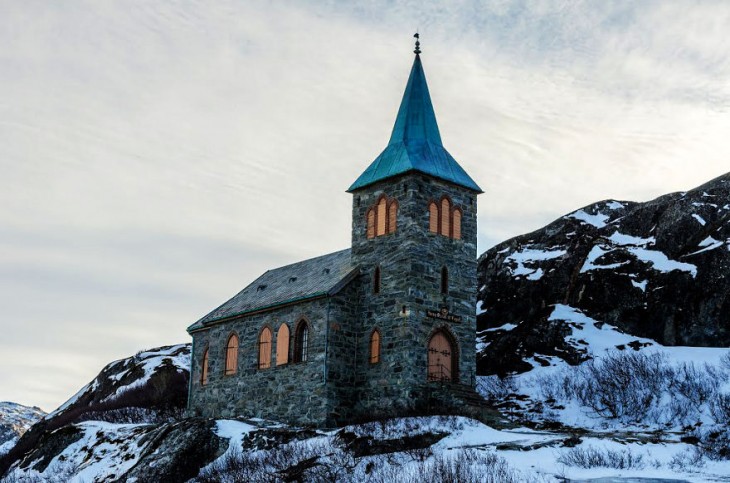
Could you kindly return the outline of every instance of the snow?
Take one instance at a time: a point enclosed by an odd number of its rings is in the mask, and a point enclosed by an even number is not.
[[[602,256],[612,251],[611,249],[607,249],[598,245],[594,245],[585,260],[583,265],[581,268],[580,273],[584,273],[592,270],[607,269],[611,269],[619,267],[628,263],[627,261],[614,263],[603,265],[599,265],[595,264],[595,261]]]
[[[633,286],[642,290],[642,292],[645,292],[646,290],[647,282],[649,281],[645,280],[644,280],[640,282],[633,280],[631,280],[631,282]]]
[[[667,273],[675,270],[689,272],[695,278],[697,274],[697,267],[693,264],[675,261],[670,259],[661,251],[653,250],[637,247],[631,247],[627,249],[641,261],[650,263],[653,269],[662,272]]]
[[[476,311],[476,315],[480,315],[484,313],[486,313],[486,309],[483,309],[483,301],[479,300],[478,302],[477,300]]]
[[[624,205],[623,204],[619,202],[614,200],[607,203],[606,202],[606,206],[608,209],[615,210],[619,209],[624,208]]]
[[[615,244],[621,246],[642,246],[653,245],[656,241],[655,237],[644,238],[627,235],[616,231],[608,239]]]
[[[700,215],[696,214],[692,214],[692,217],[696,220],[703,226],[707,225],[706,224],[706,222]]]
[[[542,277],[543,273],[542,269],[538,268],[530,268],[524,264],[532,264],[536,262],[554,259],[564,255],[568,252],[563,249],[548,249],[544,250],[528,248],[524,248],[511,254],[505,258],[504,263],[508,263],[513,262],[517,264],[516,268],[511,270],[513,276],[527,275],[529,280],[538,280]]]
[[[13,438],[9,440],[4,442],[5,443],[0,443],[0,457],[10,451],[18,440],[20,438]]]
[[[571,218],[576,219],[593,226],[597,228],[602,228],[606,226],[606,222],[610,217],[599,212],[594,215],[587,213],[582,209],[577,211],[566,216],[566,218]]]
[[[694,252],[688,255],[695,255],[704,252],[712,250],[721,247],[726,243],[723,241],[719,241],[710,236],[707,237],[698,244],[699,247],[704,247],[699,250]]]

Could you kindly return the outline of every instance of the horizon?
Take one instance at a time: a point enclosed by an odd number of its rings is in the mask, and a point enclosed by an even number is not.
[[[484,192],[479,198],[478,255],[501,241],[535,230],[568,213],[600,200],[647,201],[667,193],[692,189],[728,171],[730,100],[730,6],[690,2],[534,3],[507,0],[488,6],[468,1],[453,8],[403,1],[344,5],[322,2],[241,5],[229,0],[215,5],[160,3],[95,4],[5,3],[0,21],[0,163],[2,167],[0,301],[6,321],[0,348],[0,399],[52,411],[84,386],[108,363],[152,347],[190,341],[184,329],[269,269],[350,247],[351,199],[345,190],[387,145],[413,59],[413,33],[419,28],[424,69],[444,145]]]

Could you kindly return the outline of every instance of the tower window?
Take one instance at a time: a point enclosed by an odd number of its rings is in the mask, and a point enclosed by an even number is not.
[[[451,212],[449,199],[444,197],[441,201],[441,219],[440,234],[446,236],[450,236],[450,218]]]
[[[260,333],[258,342],[259,350],[258,365],[259,369],[266,369],[271,367],[272,341],[272,333],[270,328],[266,327]]]
[[[375,208],[370,208],[367,213],[367,238],[375,238]]]
[[[205,386],[208,382],[209,360],[209,351],[207,348],[204,353],[202,361],[201,376],[201,385]]]
[[[290,332],[288,326],[282,322],[277,333],[276,348],[276,366],[288,364],[289,360],[289,352]]]
[[[380,332],[376,329],[371,333],[370,340],[370,354],[369,361],[372,365],[380,362],[380,350],[381,346],[380,339]]]
[[[394,233],[397,227],[397,220],[398,204],[396,200],[383,195],[378,200],[376,204],[372,206],[367,210],[366,219],[366,235],[368,239],[387,234]]]
[[[386,210],[387,202],[384,196],[380,200],[377,205],[376,224],[376,236],[384,235],[386,232],[386,224],[387,220],[386,215]]]
[[[308,334],[309,330],[306,320],[301,320],[298,325],[295,334],[294,362],[306,362],[308,357]]]
[[[443,266],[441,270],[441,293],[444,294],[448,294],[449,276],[447,267]]]
[[[459,240],[462,236],[461,227],[463,215],[461,208],[453,206],[449,198],[444,196],[439,203],[432,201],[428,205],[429,215],[429,232],[439,234],[450,238]]]
[[[457,240],[461,239],[461,222],[462,214],[460,208],[455,208],[453,212],[452,238]]]
[[[388,207],[388,222],[387,233],[394,233],[396,229],[397,219],[397,213],[398,205],[396,200],[392,200]]]
[[[373,275],[373,293],[375,294],[379,294],[381,289],[381,270],[379,266],[376,266]]]
[[[439,210],[437,205],[434,201],[429,204],[429,231],[432,233],[438,233],[439,219]]]
[[[237,371],[237,366],[238,352],[239,342],[238,338],[236,334],[232,334],[229,338],[227,342],[226,348],[225,371],[224,370],[225,375],[234,375]]]

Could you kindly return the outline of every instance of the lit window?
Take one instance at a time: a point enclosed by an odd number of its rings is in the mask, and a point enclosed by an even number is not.
[[[453,238],[459,240],[457,239],[461,239],[461,222],[462,214],[460,209],[456,208],[453,213]]]
[[[201,384],[205,386],[208,382],[209,352],[209,351],[210,350],[206,349],[203,356],[201,375]]]
[[[397,214],[398,206],[397,202],[394,200],[390,202],[388,209],[388,224],[387,233],[393,233],[396,231],[397,221]]]
[[[277,345],[276,354],[276,366],[288,364],[289,360],[289,346],[290,332],[288,327],[286,324],[282,323],[278,331],[277,336],[276,347]]]
[[[375,238],[375,208],[370,208],[367,213],[367,238]]]
[[[432,233],[438,233],[438,225],[439,219],[438,221],[439,216],[438,207],[434,201],[429,204],[429,231]]]
[[[441,219],[440,234],[449,237],[450,235],[450,218],[451,214],[450,203],[447,198],[443,198],[441,202]]]
[[[371,335],[370,340],[370,352],[369,363],[374,364],[380,362],[380,335],[378,330],[374,330]]]
[[[386,232],[386,208],[387,202],[384,196],[380,200],[377,205],[376,224],[376,236],[384,235]]]
[[[235,374],[237,370],[237,366],[238,352],[239,342],[238,338],[236,334],[233,334],[229,337],[226,348],[225,373],[226,375],[230,375]]]
[[[271,367],[271,356],[272,350],[271,346],[272,340],[272,334],[271,330],[266,326],[261,332],[259,338],[258,347],[259,345],[259,364],[258,362],[259,369],[265,369]]]

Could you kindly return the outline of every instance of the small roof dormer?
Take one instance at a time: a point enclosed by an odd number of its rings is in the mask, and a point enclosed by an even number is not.
[[[477,192],[483,192],[478,186],[443,146],[420,57],[420,49],[417,41],[415,58],[388,145],[385,149],[346,191],[352,192],[382,180],[394,177],[412,171],[420,172]]]

